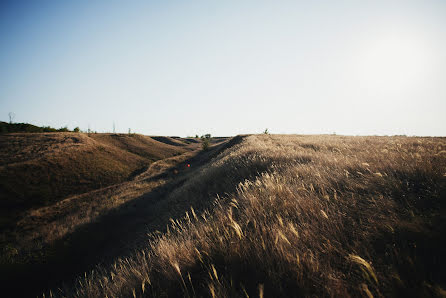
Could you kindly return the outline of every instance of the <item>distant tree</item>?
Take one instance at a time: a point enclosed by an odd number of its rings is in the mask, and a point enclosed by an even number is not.
[[[199,138],[198,133],[197,135],[196,133],[195,138]]]
[[[266,128],[263,133],[264,134],[269,134],[268,128]]]
[[[61,128],[57,130],[60,132],[69,132],[68,128],[67,127],[67,126],[63,127],[61,127]]]
[[[80,132],[80,128],[79,127],[75,127],[73,130],[73,132],[77,132],[76,133]]]
[[[24,132],[29,133],[55,132],[60,130],[47,126],[40,127],[27,123],[9,123],[0,121],[0,133]]]
[[[43,128],[43,132],[55,132],[58,130],[49,126],[44,126]]]
[[[205,152],[206,151],[209,149],[210,145],[210,140],[208,138],[204,138],[203,140],[202,138],[202,148]]]
[[[205,151],[209,149],[210,145],[211,134],[206,134],[201,136],[202,144],[202,149]]]

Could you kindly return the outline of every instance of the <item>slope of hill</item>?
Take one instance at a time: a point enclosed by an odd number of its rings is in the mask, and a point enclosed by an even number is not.
[[[159,142],[145,136],[137,135],[102,134],[66,133],[14,133],[0,135],[0,228],[5,231],[10,231],[15,228],[17,221],[29,210],[53,204],[68,196],[79,194],[125,181],[141,173],[154,161],[181,154],[187,151],[193,150],[193,147],[178,147]],[[0,243],[8,243],[11,239],[2,239]]]
[[[185,146],[189,143],[191,143],[186,139],[180,139],[177,137],[173,137],[155,136],[151,136],[151,138],[157,141],[171,145],[178,146]]]
[[[44,206],[35,206],[28,210],[22,210],[17,220],[9,220],[10,228],[1,230],[0,239],[2,254],[0,258],[0,286],[3,290],[3,294],[11,292],[13,296],[32,296],[38,294],[62,278],[69,278],[85,271],[94,268],[96,264],[104,262],[122,254],[138,243],[146,241],[144,236],[148,225],[159,227],[159,219],[174,214],[167,206],[160,208],[159,203],[170,190],[182,183],[206,162],[224,148],[225,144],[213,146],[207,151],[201,151],[201,144],[186,144],[178,148],[158,142],[148,137],[142,136],[91,135],[85,141],[115,149],[125,158],[136,156],[144,156],[148,159],[159,159],[133,175],[131,179],[126,181],[84,193],[65,197]],[[23,161],[28,159],[32,160],[47,153],[53,155],[48,148],[44,148],[43,153],[36,150],[29,150],[24,146],[16,146],[22,149],[22,153],[4,159],[7,164],[13,159]],[[66,150],[68,146],[59,140],[52,145]],[[23,280],[27,280],[27,287],[21,287]],[[79,153],[72,158],[82,158],[83,154]],[[39,148],[37,141],[33,140],[35,147]]]
[[[105,186],[124,181],[136,172],[148,166],[153,161],[180,154],[186,151],[186,149],[158,142],[148,137],[137,135],[100,134],[62,133],[49,133],[45,134],[8,134],[0,135],[0,202],[2,210],[23,210],[52,203],[68,195],[81,193]]]
[[[94,140],[103,144],[118,148],[153,161],[158,160],[180,154],[186,151],[184,148],[178,148],[177,144],[168,143],[155,139],[157,138],[142,135],[112,134],[92,134],[91,136]]]
[[[222,297],[269,296],[441,296],[446,288],[445,254],[446,174],[446,138],[308,136],[246,136],[240,143],[228,148],[209,163],[203,165],[181,183],[173,185],[160,202],[173,216],[170,220],[162,216],[159,225],[153,227],[148,246],[139,252],[116,261],[113,266],[100,268],[80,278],[70,286],[52,291],[54,295],[94,297],[105,296],[203,296]],[[183,211],[183,217],[176,216]]]

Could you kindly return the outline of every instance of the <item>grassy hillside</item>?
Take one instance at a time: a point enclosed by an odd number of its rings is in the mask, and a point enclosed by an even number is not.
[[[127,179],[149,165],[153,161],[180,154],[187,149],[155,141],[149,137],[137,135],[101,134],[65,133],[37,133],[35,134],[8,134],[0,135],[0,203],[1,209],[10,211],[17,210],[23,211],[34,207],[51,204],[66,196],[81,193],[120,182]]]
[[[4,134],[0,135],[0,245],[1,249],[0,266],[0,278],[29,270],[28,264],[47,262],[48,255],[59,255],[60,248],[48,247],[49,243],[71,233],[81,225],[95,220],[100,216],[125,201],[123,198],[112,202],[109,196],[100,195],[107,192],[107,187],[131,180],[145,171],[156,161],[178,156],[195,148],[188,146],[178,147],[153,140],[149,137],[138,135],[63,133],[40,133],[30,134],[24,133]],[[131,194],[136,195],[148,187],[132,188]],[[106,189],[97,193],[89,193],[98,189]]]
[[[191,177],[203,165],[223,149],[226,145],[221,143],[224,139],[216,140],[208,151],[201,151],[201,144],[165,137],[159,142],[149,137],[134,135],[97,135],[82,136],[95,145],[108,146],[121,154],[121,160],[141,155],[147,161],[158,159],[137,172],[133,172],[129,180],[91,191],[61,198],[43,206],[34,206],[29,209],[20,210],[20,214],[14,218],[2,217],[4,221],[9,220],[7,228],[1,229],[0,240],[2,254],[0,258],[0,286],[3,290],[3,294],[11,292],[11,296],[34,296],[64,279],[70,279],[83,272],[91,270],[97,263],[110,262],[117,256],[126,254],[136,246],[146,242],[145,237],[148,225],[158,228],[172,215],[181,216],[182,212],[175,214],[163,199],[170,190],[175,189]],[[18,160],[35,159],[35,150],[27,150],[26,146],[16,146],[23,151],[15,157],[12,153],[8,158]],[[54,142],[54,146],[59,146],[66,150],[68,146],[62,142]],[[71,153],[72,158],[81,158],[86,154],[82,153],[75,155]],[[21,287],[23,280],[27,280],[26,287]],[[171,143],[178,142],[178,146],[165,145]],[[32,143],[37,147],[37,141],[32,139]],[[48,153],[48,148],[44,148],[44,153]],[[75,133],[67,136],[77,136]]]
[[[51,291],[56,295],[95,297],[106,296],[199,296],[222,297],[339,296],[444,296],[446,285],[445,254],[446,142],[444,138],[306,136],[277,136],[264,135],[245,137],[196,170],[193,175],[185,176],[182,183],[171,185],[168,192],[155,208],[168,208],[172,218],[161,216],[159,224],[150,226],[152,231],[148,245],[139,252],[117,261],[113,266],[95,270],[63,288]]]

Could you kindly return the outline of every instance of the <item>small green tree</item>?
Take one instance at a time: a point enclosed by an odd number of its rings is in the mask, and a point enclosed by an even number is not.
[[[205,151],[209,149],[210,145],[210,140],[211,136],[210,134],[206,134],[206,135],[201,136],[202,144],[202,149]]]
[[[60,132],[69,132],[68,127],[66,126],[65,127],[61,127],[61,128],[57,130]]]
[[[79,127],[75,127],[73,130],[73,132],[77,132],[76,133],[80,132],[80,128]]]
[[[266,128],[263,133],[264,134],[269,134],[268,128]]]

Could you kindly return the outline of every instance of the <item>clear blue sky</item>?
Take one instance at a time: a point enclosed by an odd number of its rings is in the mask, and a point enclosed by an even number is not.
[[[215,135],[234,135],[244,133],[260,133],[267,127],[271,133],[331,133],[361,135],[381,134],[446,135],[446,0],[365,1],[64,1],[0,1],[0,120],[8,121],[8,112],[15,112],[15,122],[28,122],[40,125],[79,127],[84,130],[111,131],[114,121],[119,132],[134,131],[150,135],[174,135],[183,136],[208,133]]]

